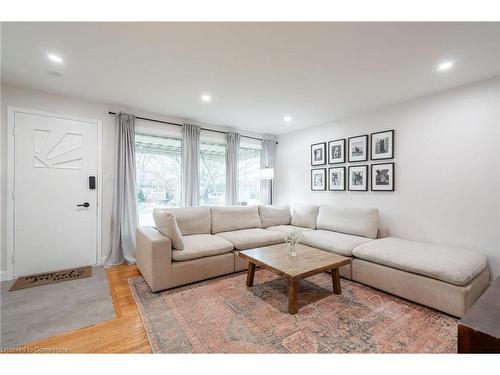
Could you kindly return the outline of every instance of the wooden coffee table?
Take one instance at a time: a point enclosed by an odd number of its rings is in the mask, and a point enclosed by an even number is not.
[[[328,270],[332,270],[332,276],[333,292],[336,294],[341,294],[341,288],[339,271],[339,267],[346,265],[351,263],[352,259],[300,244],[296,246],[297,255],[293,257],[289,255],[289,249],[288,244],[279,244],[239,252],[239,256],[249,261],[249,265],[246,283],[247,287],[252,287],[253,285],[255,270],[255,266],[258,265],[288,279],[289,284],[288,293],[288,310],[290,314],[296,314],[298,311],[297,289],[299,280]]]

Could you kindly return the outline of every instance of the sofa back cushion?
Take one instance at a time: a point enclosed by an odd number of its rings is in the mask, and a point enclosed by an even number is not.
[[[291,225],[309,228],[316,229],[317,219],[319,206],[308,204],[295,204],[294,207],[292,216],[291,221]]]
[[[159,232],[166,236],[170,239],[172,243],[172,247],[177,250],[183,250],[184,244],[181,232],[177,224],[175,215],[173,212],[156,208],[153,212],[153,216],[156,228]]]
[[[164,209],[162,210],[174,212],[176,218],[177,224],[183,236],[198,234],[210,234],[211,222],[210,207],[206,206],[202,206],[200,207],[194,207],[172,208]]]
[[[235,207],[211,207],[211,214],[212,234],[242,229],[257,228],[262,228],[262,225],[257,206],[237,206]]]
[[[379,213],[378,209],[372,208],[344,208],[325,205],[320,205],[317,223],[318,229],[328,230],[348,234],[360,236],[375,239],[377,238],[377,234],[379,222]]]
[[[290,210],[289,206],[282,206],[262,205],[258,206],[259,213],[262,223],[262,227],[265,228],[278,225],[286,225],[290,224],[291,218]]]

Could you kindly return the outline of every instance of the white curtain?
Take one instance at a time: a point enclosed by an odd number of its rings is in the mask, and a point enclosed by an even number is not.
[[[185,207],[198,206],[199,196],[199,171],[200,149],[200,137],[201,127],[190,124],[184,124],[182,128],[182,205]]]
[[[271,139],[263,139],[262,144],[262,149],[260,163],[260,168],[275,168],[276,141]],[[274,191],[273,180],[267,179],[260,181],[260,200],[262,204],[272,204],[274,196]]]
[[[239,160],[240,134],[233,132],[228,132],[227,136],[226,155],[226,193],[225,202],[227,206],[233,206],[238,204],[239,182],[239,170],[238,166]]]
[[[137,225],[136,194],[135,145],[135,116],[127,113],[121,113],[117,115],[116,136],[116,154],[115,177],[112,211],[112,248],[106,260],[106,265],[116,265],[125,262],[131,264],[135,264],[136,232]]]

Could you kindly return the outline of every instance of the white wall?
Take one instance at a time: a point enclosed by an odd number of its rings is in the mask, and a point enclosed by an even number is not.
[[[1,213],[1,226],[0,239],[1,243],[0,270],[5,275],[7,257],[6,240],[6,227],[7,219],[5,210],[7,197],[6,193],[7,117],[7,106],[21,107],[49,112],[65,114],[90,119],[101,120],[103,125],[103,191],[102,214],[102,255],[108,254],[110,247],[110,237],[112,197],[113,187],[115,132],[115,117],[108,114],[108,111],[118,112],[127,111],[142,117],[149,117],[161,120],[179,123],[187,121],[201,125],[207,128],[223,130],[227,128],[176,118],[147,113],[133,108],[107,103],[98,102],[64,96],[2,84],[1,89],[1,127],[0,148],[1,162],[0,166],[1,176],[1,197],[0,201]],[[135,125],[156,131],[161,129],[162,133],[180,136],[181,132],[180,127],[147,122],[138,120]],[[202,137],[214,139],[221,136],[215,133],[207,132],[202,132]],[[260,137],[260,134],[251,134],[244,132],[248,135]]]
[[[343,121],[309,128],[280,136],[277,154],[276,177],[276,203],[292,203],[299,202],[357,207],[377,207],[381,214],[381,234],[442,244],[454,245],[469,248],[488,255],[494,278],[500,275],[500,201],[499,192],[500,160],[499,149],[500,137],[499,90],[500,82],[498,78],[469,85],[404,103]],[[310,144],[369,133],[387,129],[395,129],[395,158],[396,192],[310,192]]]

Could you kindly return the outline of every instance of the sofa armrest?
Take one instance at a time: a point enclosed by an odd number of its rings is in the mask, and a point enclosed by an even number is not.
[[[168,282],[171,271],[171,259],[172,247],[171,240],[162,234],[156,229],[152,227],[141,227],[137,229],[136,246],[136,259],[137,265],[141,273],[153,292],[169,288]]]

